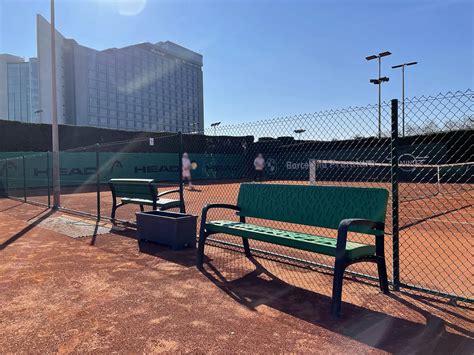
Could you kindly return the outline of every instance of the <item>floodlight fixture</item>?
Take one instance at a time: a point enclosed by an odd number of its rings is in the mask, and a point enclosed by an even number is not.
[[[400,68],[406,66],[410,66],[418,64],[418,62],[408,62],[410,63],[405,63],[393,66],[392,65],[392,69]]]
[[[388,82],[390,78],[386,77],[381,77],[381,59],[384,57],[391,55],[392,53],[388,51],[384,51],[376,55],[371,55],[366,57],[366,60],[371,61],[369,60],[378,59],[378,79],[370,79],[370,82],[379,86],[378,89],[378,135],[380,139],[382,134],[381,129],[381,84],[384,82]]]
[[[398,68],[402,68],[402,135],[404,138],[405,134],[405,67],[410,66],[417,64],[419,63],[417,62],[408,62],[410,63],[405,63],[397,65],[392,67],[394,69]]]
[[[210,126],[214,128],[214,135],[217,135],[217,125],[218,127],[221,123],[220,120],[219,122],[211,123],[211,125]]]

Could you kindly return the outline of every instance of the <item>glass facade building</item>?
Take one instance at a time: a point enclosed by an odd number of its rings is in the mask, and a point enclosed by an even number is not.
[[[7,73],[6,77],[7,85],[7,119],[24,122],[35,122],[35,111],[37,111],[39,107],[38,84],[38,67],[36,58],[31,58],[29,62],[25,62],[7,63]]]
[[[76,113],[75,118],[76,124],[133,130],[188,132],[198,130],[203,127],[202,86],[201,61],[192,61],[171,55],[156,45],[150,44],[143,44],[120,49],[114,49],[102,51],[87,50],[85,54],[79,57],[86,61],[75,66],[77,74],[87,78],[87,89],[79,94],[87,96],[87,100],[79,99],[74,100],[87,103],[87,114],[81,117]],[[87,122],[84,122],[84,116],[87,116]]]
[[[202,130],[204,126],[203,109],[202,56],[171,42],[144,43],[121,48],[115,48],[99,51],[79,45],[74,40],[64,39],[63,51],[63,65],[64,89],[59,96],[64,98],[64,116],[62,121],[68,124],[116,129],[149,131],[190,132]]]
[[[202,55],[171,42],[142,43],[120,48],[97,50],[80,45],[75,40],[66,38],[56,30],[55,42],[56,48],[56,78],[57,116],[59,124],[100,127],[114,129],[177,132],[190,132],[201,131],[204,127]],[[0,118],[25,122],[44,123],[52,123],[52,72],[50,23],[40,15],[37,15],[37,47],[38,58],[31,58],[29,62],[25,62],[24,58],[0,53]]]

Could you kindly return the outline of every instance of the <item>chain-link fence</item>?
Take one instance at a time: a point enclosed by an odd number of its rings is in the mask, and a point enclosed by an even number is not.
[[[465,301],[473,301],[471,244],[473,225],[472,155],[474,92],[469,91],[405,100],[404,104],[395,102],[337,110],[333,110],[231,126],[215,126],[204,132],[163,133],[125,141],[99,144],[61,152],[61,208],[109,219],[112,213],[112,195],[108,183],[111,178],[154,179],[158,191],[177,190],[168,198],[183,199],[186,212],[200,216],[202,208],[209,203],[236,203],[241,182],[383,187],[390,192],[386,221],[386,237],[385,251],[390,278],[395,288],[406,287]],[[49,204],[51,188],[51,159],[48,153],[38,155],[4,159],[0,176],[0,193],[20,199]],[[251,240],[250,245],[259,256],[313,268],[333,268],[333,258]],[[258,224],[292,231],[335,236],[335,232],[296,224],[259,220]],[[229,236],[217,234],[212,236],[210,242],[221,247],[242,250],[239,240]],[[130,203],[117,209],[116,218],[120,221],[134,221],[138,207]],[[375,280],[377,272],[372,265],[356,264],[348,269],[354,274]],[[182,157],[186,152],[191,162],[191,178],[184,181],[181,173]],[[209,217],[213,219],[230,219],[236,216],[218,209]],[[350,240],[373,244],[370,237],[353,233]],[[257,170],[255,159],[261,154],[264,161],[264,171]],[[381,126],[377,126],[380,108]]]
[[[407,177],[399,181],[400,209],[400,278],[402,286],[419,288],[421,286],[427,291],[436,293],[440,292],[458,296],[472,297],[474,289],[472,281],[472,272],[473,264],[472,253],[474,184],[473,173],[473,164],[474,92],[470,90],[464,92],[451,93],[430,97],[423,97],[404,101],[406,105],[401,104],[399,112],[401,142],[417,148],[410,153],[400,152],[400,171]]]
[[[10,153],[11,157],[0,159],[0,196],[5,196],[26,202],[36,203],[50,207],[50,195],[49,191],[51,186],[50,174],[51,174],[49,166],[50,162],[50,153],[40,153],[22,152],[20,153]]]
[[[366,170],[363,176],[358,173],[353,174],[347,169],[323,163],[331,160],[344,161],[371,161],[385,163],[390,161],[390,105],[384,104],[381,108],[383,137],[378,137],[378,105],[306,114],[235,126],[210,128],[206,133],[210,143],[205,149],[205,153],[216,161],[201,168],[207,171],[228,175],[227,179],[220,178],[216,181],[196,181],[198,191],[189,191],[187,203],[192,200],[198,214],[203,205],[210,203],[221,203],[236,204],[240,183],[246,181],[307,185],[311,184],[328,185],[344,185],[390,188],[390,171]],[[332,268],[335,259],[331,257],[251,240],[250,245],[259,256],[297,264],[307,267],[321,269]],[[336,236],[336,232],[303,225],[248,218],[247,222],[270,227],[316,235]],[[218,234],[210,237],[211,242],[227,247],[242,248],[238,239],[226,235]],[[349,267],[351,273],[371,278],[376,278],[376,271],[373,265],[360,264]],[[235,216],[225,210],[217,210],[211,212],[210,219],[235,220]],[[370,237],[354,234],[352,240],[364,243],[373,243]],[[256,160],[259,155],[263,156],[265,168],[262,173],[256,167]],[[386,254],[391,268],[391,243],[387,239]],[[185,147],[193,160],[197,147]],[[387,226],[391,225],[388,215]],[[215,152],[216,146],[221,151]]]

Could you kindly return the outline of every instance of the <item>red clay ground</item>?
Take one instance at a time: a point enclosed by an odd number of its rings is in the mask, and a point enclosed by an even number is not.
[[[474,310],[466,304],[455,306],[435,297],[405,292],[392,292],[391,296],[382,295],[374,284],[347,279],[344,288],[343,318],[337,321],[328,316],[332,279],[330,275],[258,258],[250,261],[238,253],[210,246],[205,250],[209,258],[203,274],[194,267],[195,250],[174,251],[148,243],[138,245],[134,230],[79,239],[73,239],[30,223],[34,219],[40,221],[54,214],[41,208],[10,200],[0,200],[0,326],[2,330],[0,352],[124,352],[267,353],[271,352],[328,353],[404,353],[408,352],[473,354],[474,348],[472,319]]]
[[[474,233],[474,190],[468,190],[469,186],[451,185],[442,187],[442,191],[457,188],[458,192],[454,193],[441,194],[427,198],[418,199],[400,204],[400,277],[403,282],[462,296],[474,297],[472,245],[472,237]],[[185,191],[186,211],[199,216],[204,205],[211,202],[236,203],[240,183],[198,184],[197,191]],[[95,214],[96,210],[96,192],[66,194],[62,195],[62,206]],[[400,184],[400,197],[403,201],[434,193],[432,184]],[[302,253],[264,243],[252,242],[255,247],[329,264],[334,261],[330,258],[321,257],[308,253]],[[389,207],[387,214],[386,254],[388,263],[389,277],[392,266],[391,211]],[[110,191],[101,191],[101,214],[109,217],[113,200]],[[118,209],[117,218],[134,221],[138,206],[128,205]],[[321,231],[297,225],[263,222],[268,225],[286,229],[317,233]],[[230,214],[215,210],[210,217],[215,219],[236,218]],[[354,270],[374,274],[375,268],[361,264],[353,267]],[[374,183],[353,183],[354,184],[391,189],[388,184]],[[373,244],[373,239],[354,235],[354,240]],[[322,231],[331,235],[335,237],[335,231]],[[282,183],[302,183],[285,181]],[[227,237],[218,236],[219,240]]]

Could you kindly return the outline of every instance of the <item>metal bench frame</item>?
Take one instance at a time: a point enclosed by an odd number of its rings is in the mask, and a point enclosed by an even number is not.
[[[120,196],[117,197],[117,193],[114,185],[115,183],[112,178],[108,183],[112,194],[113,204],[112,206],[111,219],[115,221],[116,210],[120,207],[127,204],[136,204],[140,206],[140,211],[144,212],[144,203],[141,203],[137,200],[147,201],[146,205],[151,205],[153,210],[157,210],[159,206],[159,198],[168,194],[175,193],[180,193],[180,200],[175,200],[181,203],[180,206],[185,204],[180,202],[183,198],[181,195],[181,189],[169,190],[159,193],[157,191],[155,180],[145,179],[142,180],[149,180],[147,185],[149,190],[151,199],[150,200],[138,199],[137,197],[136,201],[132,198],[126,202],[117,203],[117,198],[120,198]],[[178,206],[175,206],[160,208],[160,210],[166,210],[170,208],[174,208]],[[126,184],[133,185],[133,181],[132,180]],[[143,181],[140,185],[144,185]],[[125,180],[121,181],[125,183]]]
[[[344,272],[347,267],[353,264],[361,262],[372,262],[377,264],[380,290],[385,294],[389,293],[387,272],[384,251],[384,223],[371,221],[366,219],[343,219],[340,223],[338,228],[333,282],[332,299],[330,312],[334,317],[339,318],[341,310],[343,278]],[[349,259],[346,255],[347,234],[351,226],[365,226],[378,231],[382,232],[382,234],[374,235],[376,251],[375,255],[366,256],[355,259]],[[207,216],[210,209],[221,208],[234,210],[238,212],[242,209],[238,206],[229,204],[209,204],[202,209],[197,256],[197,266],[199,270],[203,268],[205,242],[208,236],[212,234],[216,234],[219,232],[208,232],[206,229]],[[248,238],[242,238],[245,255],[250,258],[251,254]],[[245,223],[245,216],[239,216],[241,223]],[[275,238],[275,245],[279,239]]]

